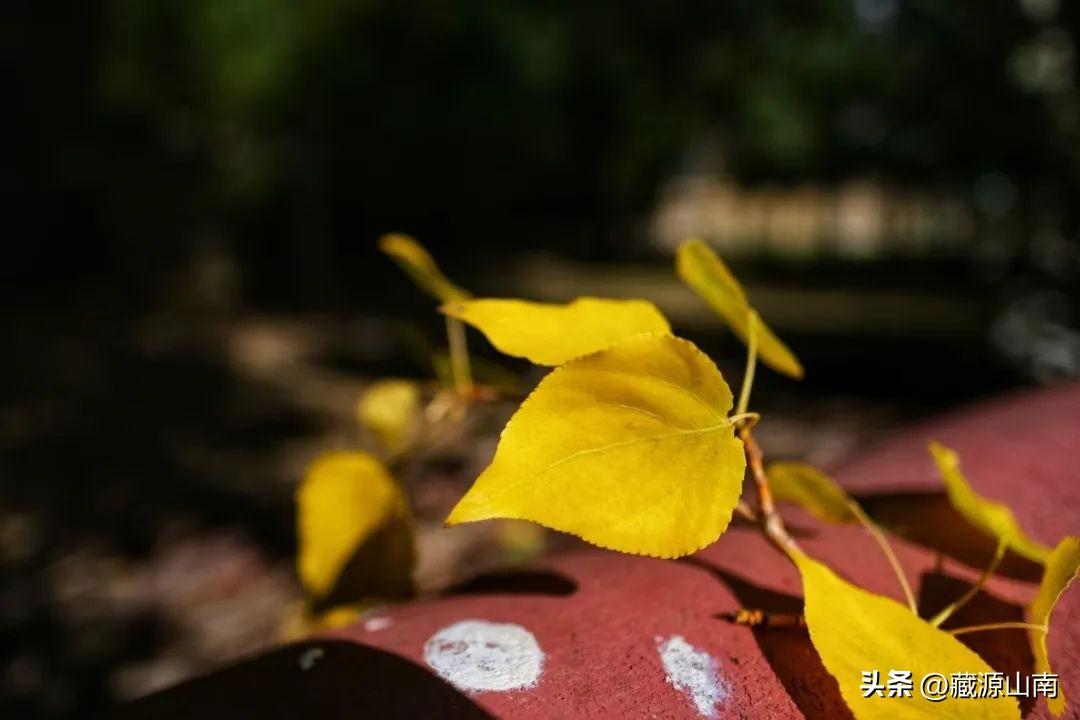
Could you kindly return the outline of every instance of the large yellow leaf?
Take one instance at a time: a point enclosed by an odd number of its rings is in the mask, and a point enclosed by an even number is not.
[[[1030,634],[1036,673],[1052,673],[1047,648],[1047,640],[1052,612],[1059,598],[1080,571],[1080,539],[1071,536],[1063,539],[1051,553],[1047,561],[1038,593],[1029,608],[1029,619],[1032,623],[1045,626],[1048,632],[1031,630]],[[1060,689],[1058,698],[1047,698],[1047,706],[1055,716],[1062,716],[1068,700]]]
[[[382,237],[379,242],[380,249],[394,260],[409,276],[417,286],[441,302],[449,302],[470,297],[470,293],[454,284],[443,274],[430,254],[419,243],[409,236],[401,234],[389,234]]]
[[[375,434],[389,453],[397,453],[405,447],[416,422],[420,405],[420,389],[416,383],[407,380],[392,379],[374,382],[361,394],[357,406],[357,417],[361,424]]]
[[[566,304],[539,303],[513,299],[475,299],[449,303],[440,308],[445,314],[463,321],[480,330],[497,349],[506,354],[524,358],[541,365],[560,365],[574,358],[607,348],[635,335],[646,333],[670,333],[669,323],[651,302],[640,300],[620,300],[583,297]]]
[[[805,614],[811,639],[826,668],[836,679],[845,702],[859,720],[890,720],[943,719],[966,720],[1020,718],[1019,708],[1014,698],[978,699],[946,699],[933,703],[920,695],[920,682],[927,673],[942,673],[947,680],[952,673],[992,672],[992,668],[975,653],[949,634],[934,627],[894,600],[868,592],[842,579],[822,564],[802,554],[794,554],[802,579],[805,598]],[[879,671],[881,683],[886,684],[891,670],[911,671],[914,687],[910,697],[862,697],[863,672]]]
[[[678,249],[676,260],[676,269],[679,276],[699,297],[715,311],[744,343],[748,343],[751,307],[742,286],[723,262],[710,247],[700,240],[685,240]],[[764,323],[759,321],[756,330],[758,338],[758,353],[762,362],[777,371],[794,378],[802,378],[804,374],[801,364],[792,352]]]
[[[298,573],[305,589],[314,599],[338,602],[355,602],[368,599],[406,597],[412,594],[412,570],[415,557],[406,498],[380,461],[366,452],[328,452],[313,461],[297,491],[299,548]]]
[[[838,523],[855,522],[857,518],[851,507],[852,500],[846,491],[824,472],[806,463],[794,462],[774,462],[769,465],[767,473],[774,499],[781,502],[789,502],[799,505],[821,520]]]
[[[446,520],[449,525],[492,518],[524,519],[579,536],[591,543],[618,551],[664,557],[684,556],[711,543],[726,529],[740,492],[745,465],[742,445],[726,415],[732,404],[732,394],[713,362],[690,342],[668,335],[645,335],[572,361],[548,374],[505,427],[494,459]]]
[[[1035,562],[1044,563],[1050,555],[1050,549],[1026,536],[1009,508],[1004,504],[986,499],[975,492],[968,483],[961,470],[958,456],[955,452],[936,442],[931,442],[929,448],[943,481],[950,503],[968,522],[1004,543],[1013,551]]]

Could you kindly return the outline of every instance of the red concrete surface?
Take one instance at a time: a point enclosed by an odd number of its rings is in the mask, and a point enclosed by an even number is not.
[[[378,613],[376,622],[361,623],[335,636],[284,649],[147,698],[122,710],[121,716],[136,718],[223,717],[298,718],[494,717],[519,718],[702,718],[691,697],[667,682],[656,642],[676,635],[711,655],[728,693],[714,705],[716,718],[848,718],[835,683],[820,664],[804,630],[753,630],[732,625],[718,616],[745,606],[788,613],[799,610],[800,583],[793,568],[761,539],[755,528],[736,523],[717,543],[692,558],[668,562],[587,549],[554,558],[523,574],[502,576],[449,596],[387,608]],[[1080,384],[990,402],[914,428],[837,469],[837,478],[863,498],[870,511],[909,538],[893,543],[926,615],[958,596],[990,556],[992,545],[964,524],[946,504],[924,444],[934,438],[958,450],[971,483],[980,493],[1010,503],[1025,529],[1048,545],[1080,528]],[[425,663],[423,645],[439,629],[465,619],[518,624],[532,632],[546,656],[536,687],[508,691],[461,693],[437,677]],[[784,510],[804,549],[866,588],[901,599],[898,584],[872,540],[859,527],[823,527],[798,510]],[[1001,577],[954,619],[955,625],[1018,619],[1039,575],[1037,566],[1011,557]],[[1080,586],[1063,596],[1055,615],[1049,652],[1065,689],[1080,705]],[[1031,672],[1031,658],[1022,632],[965,635],[966,640],[997,670]],[[1050,718],[1041,701],[1021,704],[1026,717]],[[300,668],[301,657],[313,647],[322,651],[306,671]]]

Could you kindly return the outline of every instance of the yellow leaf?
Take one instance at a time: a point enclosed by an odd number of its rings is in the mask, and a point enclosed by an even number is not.
[[[389,234],[382,237],[379,242],[380,249],[392,258],[413,281],[420,288],[441,302],[449,302],[470,297],[470,293],[459,287],[446,278],[430,254],[415,240],[409,236],[401,234]]]
[[[668,335],[642,335],[608,349],[571,361],[546,376],[505,427],[493,461],[447,518],[447,525],[493,518],[524,519],[576,535],[596,545],[624,552],[664,557],[684,556],[713,542],[726,528],[740,493],[745,464],[742,446],[727,415],[733,395],[712,361],[690,342]]]
[[[357,406],[357,416],[360,423],[375,434],[388,452],[394,454],[404,448],[414,427],[420,404],[420,389],[416,383],[405,380],[392,379],[374,382],[361,394]]]
[[[676,268],[679,277],[707,304],[715,311],[744,343],[748,343],[749,315],[752,310],[742,286],[723,262],[710,247],[700,240],[687,240],[682,243],[677,251]],[[803,368],[795,356],[760,319],[756,331],[758,338],[758,351],[761,361],[776,371],[800,380],[804,374]]]
[[[975,492],[968,483],[961,470],[958,456],[955,452],[936,442],[931,442],[929,448],[944,483],[949,500],[955,510],[973,525],[1002,542],[1013,551],[1035,562],[1044,563],[1050,554],[1049,548],[1027,537],[1021,529],[1012,512],[1006,505],[986,499]]]
[[[822,471],[806,463],[792,462],[775,462],[769,465],[767,472],[771,489],[776,501],[793,503],[802,507],[821,520],[837,523],[855,522],[857,518],[850,508],[852,500],[845,490]]]
[[[1051,669],[1047,648],[1047,636],[1049,632],[1051,615],[1059,598],[1080,571],[1080,539],[1071,536],[1063,539],[1051,553],[1047,561],[1042,580],[1036,597],[1029,608],[1029,621],[1034,624],[1046,626],[1047,632],[1031,630],[1030,635],[1036,673],[1051,673]],[[1062,716],[1068,700],[1060,689],[1058,698],[1046,698],[1048,707],[1055,716]]]
[[[1014,698],[978,699],[945,699],[941,702],[932,702],[921,696],[919,683],[926,674],[941,673],[948,680],[952,673],[992,672],[992,668],[975,653],[949,634],[934,627],[894,600],[865,591],[840,578],[827,567],[805,555],[797,553],[792,556],[801,573],[805,598],[805,614],[811,639],[826,668],[838,682],[843,699],[858,720],[905,720],[950,718],[961,720],[1020,718],[1020,711]],[[880,682],[886,685],[890,670],[911,671],[914,685],[911,697],[862,697],[863,672],[880,672]]]
[[[539,365],[560,365],[574,358],[607,348],[633,336],[644,333],[670,333],[670,325],[652,303],[642,300],[621,300],[584,297],[567,304],[539,303],[513,299],[477,299],[448,303],[439,309],[447,315],[459,319],[480,330],[497,349],[506,354],[525,358]]]
[[[335,606],[321,613],[313,613],[306,602],[301,601],[286,608],[279,632],[282,640],[286,642],[296,641],[318,631],[336,629],[348,626],[357,621],[371,606],[367,603],[359,603]]]
[[[375,598],[407,597],[412,594],[412,572],[415,555],[409,523],[409,514],[405,497],[381,462],[366,452],[327,452],[312,463],[297,491],[299,548],[298,571],[302,584],[310,595],[319,600],[334,599],[339,602],[353,602]]]

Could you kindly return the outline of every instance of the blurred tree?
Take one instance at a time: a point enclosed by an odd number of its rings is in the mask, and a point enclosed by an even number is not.
[[[49,217],[34,235],[66,249],[92,242],[140,284],[202,248],[224,248],[254,270],[253,297],[291,302],[330,299],[347,284],[340,260],[362,258],[370,239],[391,228],[411,231],[433,243],[478,246],[545,242],[587,257],[629,248],[663,178],[696,161],[689,150],[709,144],[720,148],[725,170],[748,182],[825,180],[868,171],[914,183],[966,188],[988,174],[1015,190],[1016,206],[1030,217],[1055,213],[1075,224],[1068,201],[1080,185],[1076,67],[1077,11],[1054,0],[812,0],[806,3],[704,2],[507,3],[362,0],[167,0],[155,3],[111,0],[91,5],[68,3],[62,24],[56,8],[23,7],[9,32],[27,143],[19,154],[29,180],[21,189],[29,219]],[[24,250],[23,268],[55,271],[56,254]]]

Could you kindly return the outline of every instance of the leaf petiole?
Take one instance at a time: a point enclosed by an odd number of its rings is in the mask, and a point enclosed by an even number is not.
[[[464,325],[461,321],[446,315],[446,325],[449,348],[451,371],[455,388],[459,395],[466,396],[471,395],[473,386],[470,364]]]
[[[758,342],[757,337],[757,329],[759,321],[758,314],[752,308],[748,313],[748,347],[747,360],[744,377],[736,410],[736,415],[744,415],[747,411],[751,389],[753,385],[757,361]]]
[[[929,621],[932,626],[938,627],[953,614],[971,600],[980,591],[1001,562],[1007,548],[1007,543],[1000,538],[992,561],[984,570],[975,584],[970,587],[964,595],[944,608]]]
[[[1006,629],[1013,629],[1034,630],[1046,633],[1048,630],[1047,626],[1024,622],[1001,622],[987,624],[963,627],[947,630],[948,633],[955,636],[963,634],[986,631]]]

